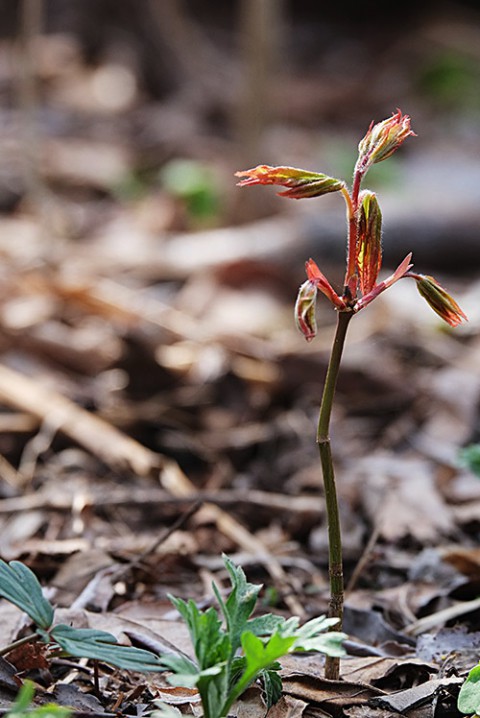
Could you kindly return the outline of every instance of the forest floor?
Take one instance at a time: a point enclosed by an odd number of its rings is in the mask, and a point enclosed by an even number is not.
[[[259,610],[309,618],[326,613],[328,605],[328,555],[325,504],[314,430],[334,326],[335,313],[320,301],[317,339],[308,345],[293,326],[293,305],[308,251],[339,277],[342,251],[327,251],[320,241],[334,221],[344,230],[344,211],[325,197],[326,225],[311,219],[318,208],[301,208],[266,191],[268,212],[246,223],[240,222],[241,206],[234,187],[238,158],[224,139],[194,135],[201,151],[185,148],[201,175],[199,192],[181,189],[184,166],[172,164],[156,136],[192,137],[190,121],[153,103],[126,114],[99,106],[95,88],[116,78],[80,72],[73,49],[52,40],[45,50],[44,83],[54,110],[41,118],[40,173],[30,164],[25,192],[18,183],[23,150],[13,130],[14,114],[5,113],[0,226],[0,558],[25,562],[45,585],[63,623],[106,630],[126,643],[161,651],[166,644],[191,655],[186,629],[168,599],[168,593],[208,605],[213,601],[211,582],[225,586],[224,552],[243,567],[250,581],[265,585]],[[321,655],[291,656],[282,663],[284,695],[271,714],[320,716],[455,715],[458,690],[480,651],[480,521],[480,481],[461,460],[461,448],[479,440],[480,282],[474,268],[470,228],[462,235],[471,254],[463,263],[447,252],[453,229],[428,267],[429,239],[436,226],[458,227],[458,201],[444,201],[439,212],[429,214],[433,192],[409,184],[421,164],[412,151],[400,185],[386,177],[384,215],[397,241],[390,256],[418,248],[423,271],[438,274],[470,319],[453,331],[425,306],[412,283],[402,281],[352,322],[338,386],[332,428],[345,554],[347,653],[338,683],[324,680]],[[200,707],[193,692],[172,693],[163,675],[137,675],[101,666],[100,695],[94,695],[93,666],[52,659],[47,668],[22,664],[23,655],[8,655],[0,661],[0,708],[6,711],[18,690],[18,676],[36,680],[38,701],[56,700],[84,715],[141,715],[159,698],[197,716]],[[2,643],[6,645],[21,636],[26,624],[19,611],[3,601],[0,608]],[[238,716],[263,716],[261,691],[253,687],[235,709]],[[310,130],[288,135],[305,155],[323,152]],[[65,53],[64,75],[48,75],[48,50],[56,58]],[[432,190],[440,155],[433,153],[423,166]],[[468,218],[476,199],[453,182],[464,204],[461,217]],[[286,136],[278,127],[272,135],[271,153],[277,156]],[[217,182],[230,184],[218,212]],[[423,219],[412,235],[409,210]],[[214,175],[205,174],[205,159],[215,157]],[[466,161],[464,167],[476,177],[478,165]],[[170,175],[153,170],[169,164]],[[422,152],[439,144],[434,136]]]

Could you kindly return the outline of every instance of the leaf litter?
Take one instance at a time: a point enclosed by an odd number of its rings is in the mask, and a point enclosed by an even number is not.
[[[302,214],[276,214],[239,225],[232,221],[191,231],[184,208],[157,185],[146,189],[141,199],[122,200],[117,184],[145,151],[128,136],[114,136],[106,143],[100,126],[99,137],[58,137],[48,142],[45,178],[59,193],[50,208],[48,224],[27,202],[1,215],[0,372],[0,536],[2,559],[24,561],[50,589],[62,624],[110,632],[123,642],[157,652],[192,655],[186,630],[166,596],[173,593],[207,607],[213,600],[210,581],[226,579],[220,556],[224,551],[243,565],[249,577],[264,584],[263,607],[288,617],[292,612],[305,619],[324,613],[328,602],[325,510],[314,433],[333,318],[321,305],[317,345],[305,345],[292,324],[292,298],[302,277],[304,219]],[[399,286],[362,316],[352,329],[349,352],[339,382],[333,428],[344,535],[347,579],[353,577],[346,596],[345,628],[349,636],[340,683],[326,682],[320,657],[291,655],[282,662],[284,697],[269,713],[275,716],[383,716],[395,713],[419,718],[434,707],[437,716],[452,715],[460,684],[478,657],[479,516],[480,484],[457,458],[461,447],[478,439],[479,283],[452,276],[471,322],[455,334],[440,331],[436,318],[411,308],[411,288]],[[74,707],[79,714],[131,714],[154,709],[155,699],[197,714],[198,693],[168,686],[163,676],[146,676],[101,666],[101,698],[94,695],[93,665],[53,660],[46,670],[41,658],[23,654],[0,662],[0,705],[10,706],[22,676],[34,677],[40,695]],[[25,628],[17,611],[2,601],[0,614],[5,642],[19,637]],[[239,704],[237,715],[263,715],[261,693],[254,686]],[[78,103],[85,78],[78,75],[76,100],[66,97],[64,79],[53,82],[52,102]],[[233,186],[233,158],[226,169],[216,150],[221,176]]]

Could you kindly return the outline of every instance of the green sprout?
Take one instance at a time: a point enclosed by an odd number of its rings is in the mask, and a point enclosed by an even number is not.
[[[169,597],[187,624],[195,654],[195,661],[185,656],[169,655],[162,658],[163,664],[173,672],[168,681],[174,685],[198,689],[201,699],[204,718],[226,718],[233,704],[253,682],[260,681],[266,706],[270,708],[280,697],[282,685],[279,659],[293,652],[316,651],[331,657],[339,657],[345,654],[342,644],[346,634],[329,629],[339,623],[337,618],[317,617],[300,626],[298,617],[285,618],[271,614],[252,617],[262,586],[248,583],[241,567],[237,566],[225,555],[224,562],[230,577],[231,590],[227,598],[223,598],[217,586],[213,583],[213,588],[220,610],[211,607],[202,612],[192,600],[186,602],[180,598]]]

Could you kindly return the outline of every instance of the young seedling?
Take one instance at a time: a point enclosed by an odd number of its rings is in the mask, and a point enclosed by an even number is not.
[[[415,279],[418,291],[436,313],[453,328],[467,318],[456,302],[433,277],[413,272],[410,252],[391,275],[379,281],[382,259],[382,216],[376,195],[368,190],[361,190],[362,181],[372,165],[388,158],[414,133],[411,129],[409,117],[399,110],[391,117],[376,124],[372,123],[359,145],[351,189],[341,180],[323,174],[290,167],[261,165],[249,170],[235,173],[241,180],[238,186],[263,185],[280,185],[287,188],[279,195],[294,199],[318,197],[328,193],[339,192],[345,200],[347,212],[347,243],[346,266],[343,290],[338,293],[311,258],[306,263],[307,280],[300,288],[295,307],[296,324],[308,342],[316,336],[315,308],[318,291],[325,295],[337,313],[337,326],[326,375],[320,407],[317,437],[323,476],[328,526],[330,595],[329,616],[338,618],[340,629],[343,615],[344,589],[341,535],[336,488],[329,432],[333,400],[348,326],[352,318],[388,288],[402,278]],[[339,678],[339,658],[331,658],[326,660],[326,678]]]
[[[8,564],[0,559],[0,596],[11,602],[26,613],[36,625],[36,631],[3,648],[0,655],[4,655],[23,644],[40,640],[48,646],[51,651],[65,655],[102,661],[122,669],[143,672],[153,671],[157,672],[165,670],[158,656],[144,649],[118,644],[117,639],[110,633],[94,629],[79,629],[63,624],[54,624],[54,608],[43,594],[41,585],[33,572],[21,562],[13,561]]]
[[[254,681],[261,681],[267,709],[279,699],[282,687],[279,659],[292,652],[318,651],[332,657],[339,657],[345,654],[341,643],[346,637],[343,633],[328,630],[339,622],[337,618],[317,617],[300,626],[298,617],[285,618],[271,614],[252,617],[262,585],[249,584],[242,569],[234,564],[228,557],[224,556],[224,562],[230,577],[231,591],[225,601],[214,583],[213,590],[220,608],[220,612],[211,607],[204,611],[200,610],[192,600],[186,602],[179,598],[169,597],[186,622],[194,649],[195,661],[183,656],[168,655],[162,658],[162,663],[174,673],[168,678],[171,684],[186,687],[196,687],[200,694],[204,718],[226,718],[233,704]]]

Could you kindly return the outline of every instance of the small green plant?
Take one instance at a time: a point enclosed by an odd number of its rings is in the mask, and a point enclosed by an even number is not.
[[[342,632],[328,631],[339,619],[321,617],[315,618],[300,626],[297,616],[287,619],[271,614],[252,617],[262,585],[248,584],[243,570],[235,565],[228,557],[224,556],[224,562],[230,577],[232,589],[227,599],[223,599],[217,586],[213,583],[213,589],[221,612],[212,607],[204,611],[200,610],[192,600],[186,602],[179,598],[169,597],[186,622],[194,649],[195,661],[183,656],[165,656],[161,661],[173,672],[168,681],[174,685],[197,688],[201,698],[204,718],[225,718],[233,704],[251,684],[257,680],[261,682],[267,707],[276,702],[280,696],[282,683],[278,672],[280,668],[279,658],[296,651],[319,651],[330,656],[344,656],[342,642],[346,637]]]
[[[316,335],[315,307],[318,291],[323,292],[337,313],[337,327],[326,375],[321,401],[316,439],[318,444],[323,477],[328,525],[330,597],[329,616],[338,618],[340,629],[343,613],[344,590],[341,532],[334,471],[329,432],[334,395],[348,327],[352,318],[388,288],[401,279],[408,278],[414,279],[420,294],[440,317],[453,327],[467,318],[456,302],[433,277],[411,271],[411,252],[388,278],[378,281],[382,263],[382,216],[376,194],[368,190],[361,190],[362,181],[372,165],[388,158],[413,134],[409,117],[399,110],[392,117],[376,124],[372,123],[358,146],[358,157],[355,165],[352,186],[349,191],[344,181],[323,174],[285,166],[273,167],[264,164],[235,174],[242,179],[238,186],[263,185],[279,185],[287,188],[280,195],[293,199],[312,198],[339,191],[345,200],[347,212],[347,242],[346,267],[343,290],[338,293],[311,258],[306,263],[307,280],[300,288],[295,307],[296,324],[308,342]],[[326,660],[326,678],[339,678],[339,658],[331,658]]]
[[[471,715],[476,718],[480,715],[480,663],[469,672],[466,680],[460,690],[457,701],[457,707],[460,712],[465,715]]]
[[[34,573],[21,562],[13,561],[8,564],[0,559],[0,595],[24,611],[36,625],[36,631],[3,648],[0,653],[4,655],[24,643],[40,640],[44,642],[52,651],[75,657],[99,660],[122,669],[143,672],[165,670],[158,656],[144,649],[118,644],[117,639],[110,633],[94,629],[79,629],[63,624],[54,624],[54,608],[43,594],[41,586]]]
[[[15,701],[8,712],[6,713],[5,718],[69,718],[73,712],[70,708],[53,703],[49,703],[36,707],[32,707],[32,703],[35,691],[34,684],[30,681],[25,681],[18,694]]]

